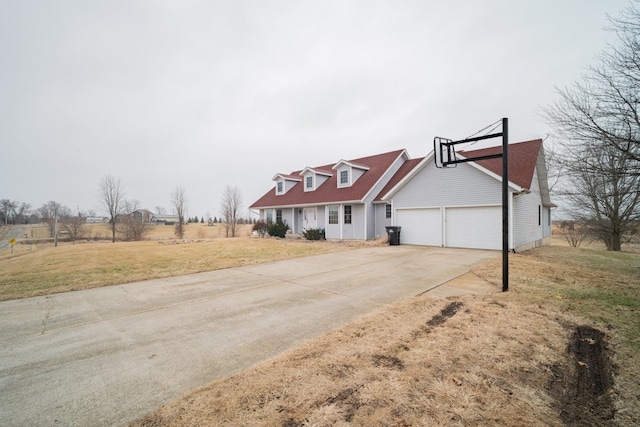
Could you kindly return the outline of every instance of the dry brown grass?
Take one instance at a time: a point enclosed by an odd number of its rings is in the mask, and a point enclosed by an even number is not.
[[[614,254],[599,251],[549,247],[511,257],[511,292],[496,295],[438,300],[420,297],[406,299],[236,375],[213,383],[155,411],[135,422],[131,426],[181,426],[185,425],[244,426],[483,426],[639,425],[640,421],[640,362],[638,337],[640,300],[639,273],[629,267],[640,264],[640,254]],[[604,331],[616,365],[616,387],[591,401],[614,402],[618,411],[615,420],[591,413],[591,407],[567,407],[566,393],[571,391],[563,373],[592,369],[583,360],[572,358],[566,349],[576,326],[583,323],[594,325]],[[494,261],[477,268],[474,273],[500,284],[500,262]]]
[[[175,276],[194,273],[338,251],[348,249],[349,245],[333,244],[326,242],[310,242],[299,240],[240,237],[227,239],[191,240],[186,243],[174,239],[137,242],[64,243],[56,248],[52,244],[16,245],[13,253],[6,251],[0,254],[0,301],[97,287],[156,278]]]
[[[522,308],[500,296],[481,298],[460,298],[458,313],[438,324],[432,321],[453,301],[422,298],[408,299],[308,343],[295,350],[198,391],[141,419],[133,425],[158,426],[207,425],[296,426],[420,426],[512,425],[545,426],[561,424],[552,400],[544,391],[551,369],[564,349],[568,335],[562,324],[543,309],[534,307]],[[545,328],[534,333],[524,333],[532,322]]]

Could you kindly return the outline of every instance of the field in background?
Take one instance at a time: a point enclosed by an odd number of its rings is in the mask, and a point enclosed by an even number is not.
[[[185,225],[185,235],[189,240],[204,239],[224,238],[226,233],[224,224],[217,224],[210,226],[200,223],[193,223]],[[90,241],[111,240],[111,229],[109,224],[86,224],[79,242]],[[150,225],[148,232],[143,240],[169,240],[176,239],[173,225]],[[51,234],[48,225],[31,225],[25,237],[28,239],[51,239]],[[252,225],[246,224],[238,226],[237,237],[249,237],[252,233]],[[66,244],[64,232],[59,234],[60,243]]]

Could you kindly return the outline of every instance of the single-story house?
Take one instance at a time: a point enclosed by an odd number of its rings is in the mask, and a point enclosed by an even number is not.
[[[409,158],[405,149],[351,160],[341,160],[333,164],[305,168],[291,173],[279,173],[274,176],[275,186],[249,207],[258,210],[260,219],[266,221],[281,221],[287,224],[293,233],[300,233],[306,229],[323,228],[327,239],[352,239],[369,240],[386,233],[384,226],[390,224],[390,220],[383,223],[376,221],[376,212],[378,208],[373,202],[385,186]]]
[[[438,169],[435,165],[432,153],[423,158],[411,159],[405,149],[352,160],[341,160],[334,164],[307,168],[286,174],[279,173],[274,176],[275,186],[252,205],[251,209],[258,209],[260,218],[266,221],[282,221],[288,224],[294,234],[310,228],[324,228],[327,239],[372,239],[386,234],[386,226],[400,226],[400,244],[492,249],[502,249],[502,213],[501,158],[459,164],[454,168]],[[542,141],[538,139],[509,145],[509,176],[510,248],[517,251],[549,243],[551,235],[551,208],[556,206],[550,201]],[[501,146],[457,153],[459,158],[469,158],[501,152]]]

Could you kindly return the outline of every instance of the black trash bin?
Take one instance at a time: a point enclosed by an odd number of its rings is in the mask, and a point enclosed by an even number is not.
[[[388,226],[387,225],[386,230],[388,234],[388,239],[389,245],[400,245],[400,239],[401,227],[399,226]]]

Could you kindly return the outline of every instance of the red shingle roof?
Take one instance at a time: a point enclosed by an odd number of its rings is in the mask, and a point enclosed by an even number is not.
[[[542,139],[537,139],[513,144],[509,144],[509,181],[517,185],[526,189],[530,189],[538,155],[542,144]],[[502,153],[502,146],[488,148],[469,151],[462,151],[458,153],[466,158],[496,154]],[[502,158],[495,158],[497,159],[482,160],[475,162],[479,165],[502,177]]]
[[[249,207],[251,208],[260,208],[304,205],[362,200],[398,157],[402,155],[405,150],[398,150],[390,152],[351,160],[350,163],[369,167],[350,187],[338,188],[336,171],[332,170],[333,164],[325,165],[311,168],[317,171],[331,173],[331,176],[314,191],[304,191],[304,187],[302,182],[296,184],[283,195],[276,195],[274,187]],[[302,178],[300,174],[303,170],[299,170],[286,175]]]
[[[419,158],[407,160],[403,164],[381,191],[375,198],[374,202],[383,200],[381,198],[397,184],[412,170],[425,158]]]

